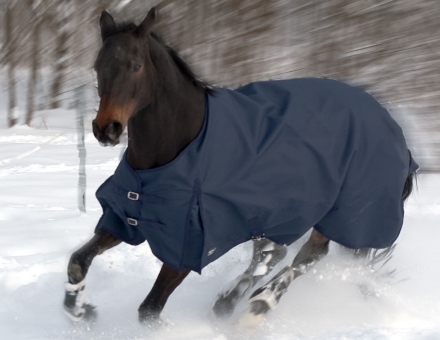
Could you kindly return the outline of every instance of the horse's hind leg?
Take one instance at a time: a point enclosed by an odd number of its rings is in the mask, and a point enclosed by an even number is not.
[[[294,259],[292,265],[284,268],[273,278],[266,284],[255,291],[251,296],[249,300],[249,307],[242,316],[240,322],[245,325],[250,325],[260,322],[265,313],[274,308],[278,303],[282,295],[287,291],[288,287],[293,280],[305,273],[324,256],[328,253],[329,240],[314,229],[313,228],[310,238],[302,247]]]
[[[74,321],[78,321],[84,318],[92,317],[94,314],[93,307],[84,303],[84,298],[85,278],[94,257],[115,246],[122,242],[105,231],[98,231],[92,239],[82,247],[72,254],[68,266],[68,283],[66,283],[66,288],[64,302],[64,308],[68,317]]]
[[[285,257],[287,250],[285,246],[281,246],[267,239],[253,240],[253,256],[250,265],[246,271],[232,282],[226,290],[220,293],[213,307],[213,311],[216,316],[224,317],[232,314],[237,304],[240,300],[260,279],[269,274],[274,266]]]

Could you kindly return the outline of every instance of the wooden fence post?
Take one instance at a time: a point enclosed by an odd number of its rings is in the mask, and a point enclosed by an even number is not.
[[[86,93],[85,86],[83,85],[76,88],[75,92],[76,98],[76,113],[77,143],[77,150],[78,148],[80,162],[79,163],[79,170],[78,193],[78,207],[81,212],[86,212],[86,171],[85,167],[86,161],[86,151],[84,139],[85,138],[84,127],[84,120],[86,108]]]

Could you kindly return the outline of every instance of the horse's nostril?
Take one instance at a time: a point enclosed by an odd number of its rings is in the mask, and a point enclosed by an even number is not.
[[[123,129],[122,124],[116,121],[112,121],[108,123],[105,127],[101,129],[97,123],[93,120],[92,125],[93,131],[95,138],[99,141],[101,145],[105,146],[110,145],[115,145],[119,143],[119,138],[122,133]]]
[[[122,129],[122,124],[116,121],[113,121],[109,123],[105,129],[105,134],[110,140],[114,141],[118,140],[117,139],[122,133],[123,127]]]

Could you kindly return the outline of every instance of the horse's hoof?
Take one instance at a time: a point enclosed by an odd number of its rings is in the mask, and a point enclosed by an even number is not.
[[[164,322],[163,321],[160,317],[160,314],[151,312],[152,311],[139,311],[139,322],[144,325],[153,330],[156,330],[163,326]]]
[[[96,307],[92,305],[88,304],[84,304],[82,307],[78,308],[79,307],[70,308],[64,305],[64,311],[67,316],[72,322],[76,323],[82,321],[93,322],[97,319],[97,314]]]
[[[85,287],[85,280],[81,281],[81,282],[74,284],[67,282],[65,285],[65,294],[64,301],[63,305],[65,313],[71,321],[76,322],[83,321],[93,321],[96,319],[97,315],[95,308],[95,306],[88,304],[84,303],[85,299],[84,291]]]
[[[250,306],[241,314],[238,320],[238,326],[242,328],[254,328],[261,325],[264,322],[266,313],[271,310],[270,306],[266,301],[262,300],[256,300],[251,302],[250,301]]]
[[[235,304],[233,301],[226,299],[221,299],[221,298],[217,300],[212,309],[213,314],[217,317],[220,318],[226,318],[230,316],[233,312],[235,308]]]
[[[255,315],[259,315],[264,314],[271,310],[271,308],[268,302],[263,300],[255,300],[250,303],[250,313],[254,314]]]
[[[238,303],[249,290],[253,285],[253,280],[252,276],[248,275],[242,275],[235,280],[232,284],[233,288],[223,293],[219,294],[217,300],[212,308],[212,312],[216,317],[223,318],[229,317],[234,311]]]

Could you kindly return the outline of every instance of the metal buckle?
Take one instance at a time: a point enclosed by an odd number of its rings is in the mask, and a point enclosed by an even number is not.
[[[139,194],[134,192],[129,191],[127,195],[127,197],[131,200],[139,200]]]
[[[128,225],[129,224],[133,226],[137,226],[138,225],[138,221],[135,219],[131,218],[127,218]]]

